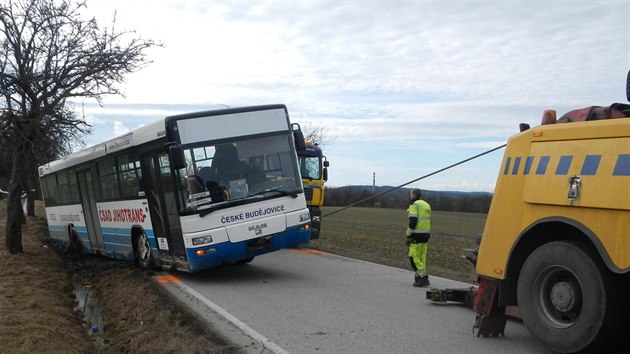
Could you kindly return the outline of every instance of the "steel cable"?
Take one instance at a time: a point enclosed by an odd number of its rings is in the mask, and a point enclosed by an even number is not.
[[[506,146],[508,144],[503,144],[499,146],[458,162],[415,179],[385,191],[346,206],[325,215],[322,215],[321,218],[328,217],[350,208],[358,205],[367,201],[386,194],[392,192],[410,184],[429,177],[462,164],[480,157],[500,149]]]

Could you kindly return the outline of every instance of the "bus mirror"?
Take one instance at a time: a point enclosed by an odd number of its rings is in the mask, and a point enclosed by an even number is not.
[[[303,134],[301,129],[300,131],[300,127],[299,124],[297,130],[293,130],[293,137],[295,141],[295,150],[299,151],[306,150],[306,144],[304,141],[304,132]]]
[[[323,166],[325,167],[329,167],[329,162],[328,160],[324,160],[323,162]]]
[[[327,168],[324,168],[323,171],[323,180],[326,181],[328,180],[328,172]]]
[[[183,149],[178,145],[172,145],[168,147],[168,152],[171,165],[174,169],[181,169],[186,167],[186,162]]]

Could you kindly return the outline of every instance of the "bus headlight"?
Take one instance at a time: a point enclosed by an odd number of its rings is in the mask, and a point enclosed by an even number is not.
[[[301,222],[305,222],[310,221],[310,213],[304,213],[299,215],[299,221]]]
[[[213,240],[211,236],[204,236],[200,237],[197,237],[192,239],[192,242],[194,246],[200,245],[207,244],[211,243]]]

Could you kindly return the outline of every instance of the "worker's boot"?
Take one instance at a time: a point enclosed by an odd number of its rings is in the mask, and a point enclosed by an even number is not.
[[[425,287],[430,285],[430,283],[428,277],[426,275],[422,277],[417,276],[415,277],[415,281],[413,285],[415,287]]]

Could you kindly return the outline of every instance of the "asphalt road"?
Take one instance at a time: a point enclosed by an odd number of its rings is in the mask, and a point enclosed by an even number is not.
[[[198,274],[171,273],[182,282],[171,285],[197,301],[196,311],[218,313],[252,337],[263,342],[266,350],[279,353],[525,353],[547,353],[518,321],[508,321],[504,337],[490,338],[479,338],[472,331],[475,315],[471,310],[457,304],[443,304],[431,302],[425,299],[426,288],[412,288],[413,272],[333,255],[305,250],[284,250],[258,257],[250,264],[243,266],[234,265],[217,267]],[[431,287],[444,288],[468,287],[467,284],[431,276]]]

